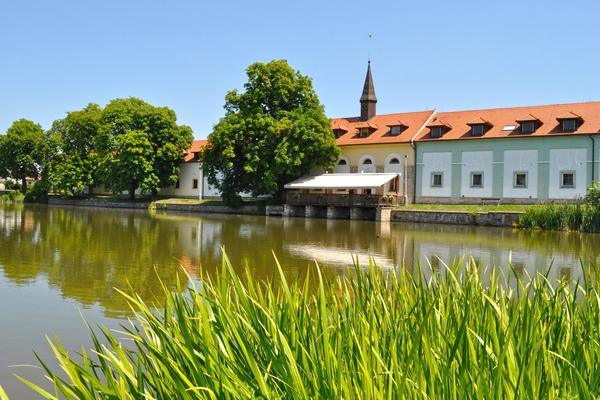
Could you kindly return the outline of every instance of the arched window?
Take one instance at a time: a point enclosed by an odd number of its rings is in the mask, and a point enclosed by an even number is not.
[[[365,165],[372,165],[373,163],[371,159],[370,158],[366,158],[365,161],[364,159],[362,164]]]
[[[347,161],[344,159],[343,159],[339,161],[338,165],[343,166],[347,165]]]
[[[395,158],[392,158],[389,162],[389,164],[400,164],[400,163],[399,159],[394,157]]]

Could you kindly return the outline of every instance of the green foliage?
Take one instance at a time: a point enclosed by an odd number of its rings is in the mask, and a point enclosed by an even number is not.
[[[155,196],[161,188],[173,185],[177,181],[180,165],[184,152],[191,144],[193,137],[191,128],[177,125],[175,112],[167,107],[156,107],[136,98],[112,100],[102,112],[99,145],[104,158],[102,164],[106,173],[110,178],[108,185],[117,193],[127,189],[133,198],[136,189],[140,188],[144,192],[150,192]],[[130,166],[134,171],[125,171]],[[146,156],[146,161],[141,159]]]
[[[391,274],[372,265],[367,271],[357,267],[354,272],[331,283],[323,280],[318,269],[303,282],[287,283],[280,265],[278,279],[256,283],[249,268],[243,278],[237,275],[225,256],[221,273],[215,280],[203,279],[201,289],[180,293],[166,291],[167,301],[164,311],[158,312],[135,295],[126,296],[137,316],[117,334],[103,327],[100,333],[93,333],[94,349],[77,356],[67,351],[58,340],[50,342],[62,371],[56,374],[53,364],[42,364],[54,385],[54,393],[49,393],[30,382],[24,381],[45,398],[186,399],[237,399],[260,398],[310,399],[395,398],[452,399],[464,398],[531,399],[597,398],[600,394],[600,310],[599,275],[587,275],[583,288],[571,282],[551,283],[541,274],[526,282],[518,279],[515,291],[504,286],[498,270],[480,272],[472,260],[464,270],[462,261],[448,267],[446,273],[426,279],[401,269]],[[121,337],[132,345],[124,348]]]
[[[119,192],[126,188],[128,189],[131,197],[133,192],[138,188],[145,192],[150,191],[159,185],[159,178],[155,175],[153,167],[154,158],[154,154],[148,133],[142,131],[129,131],[116,137],[113,152],[109,158],[108,173],[109,171],[108,180],[110,186],[115,192]]]
[[[21,119],[14,122],[4,135],[0,136],[0,177],[7,178],[12,178],[21,181],[21,189],[24,194],[27,189],[26,177],[38,178],[46,149],[46,142],[43,129],[40,125],[31,121],[25,119]]]
[[[231,205],[239,202],[239,192],[250,192],[255,196],[269,194],[281,194],[286,183],[309,172],[314,167],[328,168],[334,165],[339,156],[333,133],[309,78],[294,70],[283,60],[277,60],[267,63],[254,63],[247,68],[247,80],[242,93],[235,90],[228,92],[225,99],[225,116],[215,127],[209,138],[209,144],[204,152],[205,171],[211,183],[220,189],[224,200]]]
[[[100,155],[98,149],[98,139],[102,109],[97,104],[90,104],[80,111],[69,112],[65,118],[54,122],[47,135],[51,154],[51,160],[48,164],[48,177],[50,185],[57,194],[66,197],[72,197],[88,191],[100,181]]]
[[[19,191],[18,190],[14,190],[6,193],[1,196],[0,197],[0,203],[15,203],[22,202],[25,196]]]
[[[572,204],[550,204],[538,207],[527,209],[525,213],[521,218],[519,222],[519,227],[534,229],[561,230],[588,232],[600,232],[600,182],[595,182],[588,187],[588,192],[583,202],[579,202]]]
[[[600,207],[600,181],[594,181],[587,189],[587,193],[585,198],[585,202],[593,206]]]
[[[48,185],[46,181],[41,180],[35,182],[28,190],[24,197],[24,201],[30,203],[48,203]]]
[[[10,179],[6,179],[5,184],[5,189],[8,190],[16,190],[20,191],[21,189],[21,184],[18,182],[14,180]]]

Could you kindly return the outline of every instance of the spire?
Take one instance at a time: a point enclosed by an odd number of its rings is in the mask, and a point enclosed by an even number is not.
[[[368,62],[368,67],[365,79],[362,95],[360,98],[361,108],[361,120],[367,120],[376,115],[376,108],[377,98],[375,92],[371,71],[370,60]]]

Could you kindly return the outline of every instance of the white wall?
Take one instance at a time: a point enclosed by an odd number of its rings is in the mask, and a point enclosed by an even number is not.
[[[452,152],[423,152],[421,183],[421,196],[429,197],[451,197],[452,177]],[[431,187],[431,172],[443,172],[443,187]]]
[[[504,157],[503,190],[503,197],[508,198],[538,198],[538,150],[504,150]],[[527,172],[527,188],[513,188],[514,173],[518,171]]]
[[[203,196],[206,197],[220,197],[220,194],[221,195],[219,190],[208,183],[208,178],[205,176],[203,180]]]
[[[578,149],[551,149],[549,155],[549,199],[573,199],[579,197],[583,197],[586,195],[587,179],[587,149],[582,148]],[[560,171],[575,171],[575,188],[561,188],[561,180]]]
[[[465,197],[491,197],[493,192],[493,151],[470,151],[468,152],[462,152],[461,179],[461,195]],[[483,187],[471,187],[471,172],[478,172],[483,174]]]
[[[167,195],[181,197],[199,198],[202,194],[202,166],[200,162],[185,162],[180,165],[179,182],[179,189],[174,186],[161,190],[161,195]],[[198,184],[196,189],[193,188],[193,180],[197,180]]]

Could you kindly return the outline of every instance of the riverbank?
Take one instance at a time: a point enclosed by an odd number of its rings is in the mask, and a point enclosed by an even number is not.
[[[467,225],[479,226],[512,227],[518,223],[526,209],[539,206],[472,206],[412,205],[407,207],[400,207],[389,210],[390,216],[388,221],[399,222]],[[47,203],[51,205],[90,207],[136,209],[146,209],[164,212],[183,212],[190,213],[255,215],[282,216],[284,207],[267,205],[263,202],[250,202],[238,208],[229,207],[219,200],[178,199],[177,198],[163,199],[155,201],[146,200],[130,201],[111,198],[66,199],[51,197]]]

